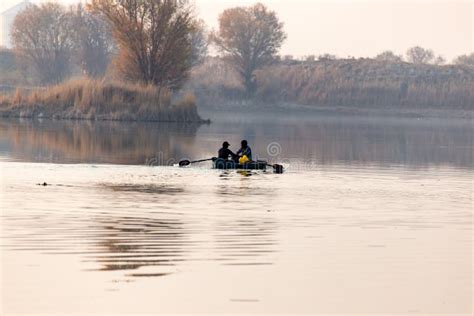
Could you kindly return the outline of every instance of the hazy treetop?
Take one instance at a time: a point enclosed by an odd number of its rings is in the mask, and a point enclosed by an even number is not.
[[[290,54],[296,56],[318,55],[329,53],[344,57],[349,56],[362,57],[375,56],[384,50],[390,50],[397,54],[404,54],[409,47],[417,46],[427,47],[451,60],[459,55],[472,53],[474,39],[472,23],[474,6],[470,0],[413,1],[405,0],[261,0],[195,0],[200,15],[210,27],[217,27],[218,15],[226,8],[262,2],[275,11],[284,23],[288,38],[282,50],[283,55]],[[0,0],[0,12],[21,1],[22,0]],[[57,0],[64,3],[72,3],[80,0]],[[36,2],[47,0],[30,0]]]

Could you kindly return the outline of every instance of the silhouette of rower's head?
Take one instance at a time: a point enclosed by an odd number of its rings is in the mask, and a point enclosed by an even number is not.
[[[228,147],[229,149],[230,144],[226,141],[225,141],[222,146],[222,147],[227,149]]]
[[[242,148],[247,148],[248,147],[248,143],[247,140],[242,140],[241,143]]]

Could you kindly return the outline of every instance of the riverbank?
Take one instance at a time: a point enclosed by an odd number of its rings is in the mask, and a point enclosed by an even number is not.
[[[226,110],[238,108],[242,111],[307,111],[320,114],[326,113],[414,117],[441,117],[468,118],[474,112],[474,68],[467,65],[431,65],[384,61],[372,59],[349,59],[308,61],[296,60],[285,60],[277,62],[256,72],[256,91],[251,101],[242,101],[248,98],[240,82],[239,74],[223,60],[218,58],[210,58],[194,70],[187,88],[195,93],[198,101],[202,108],[207,107]]]
[[[85,120],[149,121],[170,122],[205,122],[198,114],[195,96],[191,93],[184,94],[180,99],[173,100],[171,92],[164,90],[160,90],[156,87],[118,82],[107,82],[89,79],[76,79],[51,87],[31,89],[17,89],[11,93],[0,95],[0,116],[11,118],[39,118]]]

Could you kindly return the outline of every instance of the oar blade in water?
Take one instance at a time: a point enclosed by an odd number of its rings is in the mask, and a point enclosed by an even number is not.
[[[278,164],[274,164],[273,167],[275,173],[279,174],[283,174],[284,170],[284,167],[283,166]]]
[[[191,161],[187,160],[184,160],[179,162],[179,167],[183,167],[188,166],[191,164]]]

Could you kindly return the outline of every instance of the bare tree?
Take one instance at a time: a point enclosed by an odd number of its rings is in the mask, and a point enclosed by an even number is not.
[[[433,60],[433,64],[436,65],[444,65],[446,63],[446,59],[441,55],[439,55]]]
[[[258,69],[268,64],[274,59],[286,37],[283,27],[283,23],[280,22],[274,11],[270,11],[262,4],[258,3],[250,7],[237,7],[225,10],[219,17],[219,30],[213,33],[212,40],[220,51],[231,63],[239,73],[242,78],[246,91],[249,96],[254,94],[256,87],[256,81],[253,73]]]
[[[408,49],[407,54],[407,61],[416,64],[427,64],[432,63],[435,57],[434,52],[430,49],[425,49],[421,47],[417,46]]]
[[[196,22],[194,31],[191,34],[192,54],[191,58],[192,62],[192,66],[196,66],[202,63],[207,56],[209,43],[208,38],[208,34],[206,30],[206,26],[203,20],[198,20]]]
[[[454,61],[455,64],[459,65],[463,65],[474,66],[474,53],[472,53],[468,55],[462,55],[457,57]]]
[[[375,59],[381,61],[387,62],[398,63],[402,62],[403,60],[402,56],[398,55],[391,51],[384,51],[376,56]]]
[[[83,6],[80,3],[75,9],[74,33],[75,37],[77,63],[78,63],[83,73],[91,77],[100,77],[105,74],[114,46],[110,30],[107,24],[101,19],[98,16],[84,10]]]
[[[192,7],[187,0],[92,0],[89,8],[103,15],[111,27],[113,36],[118,46],[119,53],[115,63],[118,69],[126,79],[152,84],[162,87],[179,88],[188,76],[193,63],[193,55],[194,51],[192,37],[197,27],[192,11]]]
[[[73,38],[73,22],[72,13],[66,10],[60,5],[53,3],[46,3],[39,6],[31,5],[22,12],[17,15],[12,25],[11,34],[14,48],[21,62],[30,64],[36,72],[40,83],[44,84],[61,82],[69,74],[71,69],[70,64],[71,56],[74,45]]]

